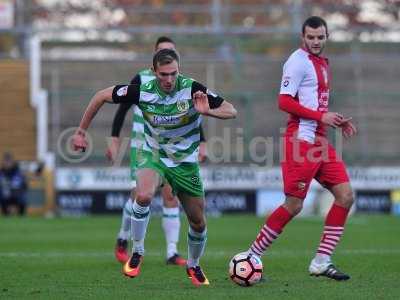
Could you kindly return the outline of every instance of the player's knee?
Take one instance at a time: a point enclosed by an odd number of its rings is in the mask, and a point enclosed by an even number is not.
[[[285,202],[285,205],[284,205],[291,215],[294,216],[300,213],[303,207],[303,201],[300,199],[292,197],[288,197]]]
[[[299,203],[295,204],[292,208],[291,214],[294,216],[300,213],[303,207],[302,201],[301,203]]]
[[[200,218],[196,219],[193,218],[189,220],[190,227],[195,231],[200,233],[204,231],[206,227],[206,222],[204,218]]]
[[[342,206],[348,208],[350,208],[354,202],[353,192],[351,190],[342,193],[336,198],[336,202],[337,202]]]
[[[136,194],[136,201],[139,205],[144,206],[148,206],[150,203],[154,195],[154,193],[150,191],[137,191]]]
[[[192,224],[190,225],[192,229],[196,232],[200,233],[204,231],[206,227],[205,223],[201,224]]]

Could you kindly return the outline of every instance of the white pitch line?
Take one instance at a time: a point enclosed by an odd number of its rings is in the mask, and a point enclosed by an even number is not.
[[[28,252],[22,251],[20,252],[0,252],[0,257],[10,257],[27,258],[32,257],[39,258],[44,257],[42,258],[79,257],[96,257],[105,258],[114,257],[112,252],[67,252]],[[400,249],[347,249],[345,250],[338,250],[336,254],[340,255],[400,255]],[[277,257],[299,257],[312,255],[316,251],[301,250],[297,251],[281,250],[279,251],[270,251],[264,256],[268,257],[270,256]],[[211,257],[229,257],[235,254],[235,252],[227,251],[206,251],[204,258]],[[159,257],[163,257],[166,253],[153,251],[147,251],[145,255],[148,256]]]

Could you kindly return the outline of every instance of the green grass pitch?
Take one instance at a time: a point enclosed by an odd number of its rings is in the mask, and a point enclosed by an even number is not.
[[[192,286],[182,267],[165,266],[165,243],[159,218],[152,218],[146,241],[146,253],[141,275],[133,279],[122,276],[121,265],[115,261],[113,254],[114,243],[119,226],[119,217],[60,218],[50,219],[32,218],[0,217],[0,299],[186,299],[351,299],[400,299],[400,219],[392,216],[354,216],[350,218],[343,238],[334,255],[334,262],[353,277],[348,282],[335,282],[325,278],[315,278],[308,275],[308,265],[318,244],[323,222],[321,218],[294,219],[263,258],[266,281],[253,287],[245,288],[234,285],[227,276],[228,261],[234,254],[247,249],[263,223],[263,219],[252,216],[226,216],[208,219],[208,242],[205,255],[201,263],[210,281],[210,286],[197,288]],[[186,242],[187,222],[182,221],[180,251],[186,256]]]

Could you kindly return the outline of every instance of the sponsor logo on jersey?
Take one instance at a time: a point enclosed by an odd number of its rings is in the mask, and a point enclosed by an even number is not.
[[[189,110],[189,104],[188,100],[178,100],[176,106],[177,104],[177,108],[179,112],[185,112]]]
[[[124,87],[120,87],[117,91],[117,96],[126,96],[128,91],[128,86],[122,86]]]
[[[328,107],[329,99],[329,91],[325,91],[327,92],[321,92],[320,96],[318,100],[320,108],[324,108]]]
[[[147,108],[148,111],[154,112],[155,110],[155,106],[153,105],[148,105]]]
[[[208,89],[207,89],[206,93],[211,96],[215,98],[217,97],[217,94],[216,94]]]
[[[195,185],[199,185],[200,184],[200,180],[198,176],[192,176],[191,178],[191,182]]]
[[[287,87],[289,84],[290,77],[284,77],[283,80],[282,85],[285,87]]]
[[[178,125],[181,123],[181,119],[182,119],[180,115],[167,116],[159,115],[152,115],[150,119],[151,123],[156,126],[171,126]]]
[[[147,89],[151,88],[152,84],[152,81],[148,81],[148,82],[144,84],[144,87]]]

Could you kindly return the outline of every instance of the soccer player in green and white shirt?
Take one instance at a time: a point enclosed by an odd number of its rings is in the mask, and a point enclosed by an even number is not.
[[[162,203],[162,227],[165,235],[167,247],[166,252],[167,256],[166,263],[173,265],[186,265],[186,260],[181,257],[178,252],[177,247],[179,239],[180,224],[179,209],[179,203],[177,197],[172,194],[172,189],[168,184],[164,184],[161,189]],[[115,258],[123,264],[129,259],[128,248],[128,241],[131,237],[131,229],[132,201],[128,200],[125,204],[123,209],[121,225],[116,244],[115,251]],[[112,161],[119,152],[121,142],[119,137],[121,129],[127,113],[133,105],[133,103],[121,103],[114,117],[112,128],[112,136],[111,143],[106,152],[107,157]],[[136,177],[137,161],[136,156],[137,150],[137,139],[141,137],[143,132],[137,133],[143,128],[139,125],[143,123],[143,116],[141,110],[135,105],[134,110],[131,145],[130,158],[130,163],[132,186],[132,193],[134,194],[136,185]],[[156,78],[155,77],[152,69],[148,68],[141,71],[131,80],[130,84],[144,84]],[[155,52],[164,49],[175,49],[175,44],[173,40],[168,37],[162,36],[157,39],[155,46]],[[202,161],[206,158],[205,138],[201,127],[200,136],[199,160]],[[132,199],[134,199],[134,195],[132,195]]]
[[[157,189],[163,182],[167,181],[179,198],[186,213],[189,223],[187,272],[193,284],[197,286],[210,284],[199,264],[199,260],[204,251],[207,235],[206,224],[204,212],[204,192],[199,172],[198,157],[198,149],[200,141],[200,126],[203,115],[224,119],[235,118],[237,113],[234,107],[224,99],[208,91],[206,87],[192,79],[179,74],[179,58],[177,53],[170,49],[164,49],[157,52],[153,58],[153,69],[157,78],[143,85],[117,85],[97,92],[90,102],[80,123],[79,128],[73,136],[73,145],[76,150],[87,148],[85,132],[97,112],[105,102],[118,103],[132,103],[136,105],[142,110],[144,118],[143,130],[145,139],[142,152],[138,153],[138,162],[136,195],[133,205],[133,216],[132,220],[133,234],[133,254],[123,268],[124,275],[135,277],[139,275],[144,253],[144,240],[149,218],[149,206]]]

